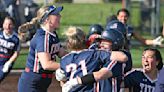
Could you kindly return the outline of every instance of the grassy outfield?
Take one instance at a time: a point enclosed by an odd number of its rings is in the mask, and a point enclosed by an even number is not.
[[[58,32],[59,36],[59,37],[63,37],[61,39],[65,38],[64,37],[62,33],[64,33],[65,29],[69,26],[78,26],[83,28],[86,33],[88,32],[90,24],[91,25],[97,23],[102,24],[104,27],[106,23],[106,18],[110,15],[115,14],[118,9],[121,8],[121,4],[119,3],[114,3],[112,4],[62,4],[64,7],[64,9],[61,14],[62,15],[61,22],[61,26]]]
[[[103,25],[104,27],[106,23],[106,19],[109,15],[116,14],[117,10],[121,8],[122,7],[121,3],[109,3],[107,4],[62,4],[64,7],[64,9],[61,14],[62,15],[61,22],[61,26],[59,30],[57,30],[58,35],[59,33],[59,37],[63,42],[64,37],[63,34],[66,28],[71,25],[73,26],[77,26],[82,27],[85,31],[87,33],[89,29],[89,26],[92,24],[98,23]],[[132,53],[134,67],[140,67],[141,65],[141,58],[142,52],[145,47],[140,47],[140,46],[138,47],[132,47],[131,51]],[[15,65],[14,68],[24,68],[28,51],[28,49],[22,49],[20,56],[19,56]],[[140,18],[139,20],[139,18],[140,14],[139,9],[135,8],[131,10],[131,25],[135,26],[135,27],[139,25]],[[163,11],[162,13],[162,8],[164,8],[164,5],[161,5],[161,15],[161,21],[164,21],[164,13]],[[150,33],[146,33],[146,36],[144,32],[139,32],[147,38],[154,38],[150,36]],[[159,48],[162,53],[163,56],[164,54],[164,48]]]
[[[58,32],[59,36],[61,39],[65,39],[64,38],[63,34],[67,27],[70,26],[78,26],[83,28],[86,33],[88,32],[89,28],[90,25],[93,24],[98,23],[103,25],[104,27],[106,24],[106,19],[111,15],[116,14],[118,10],[122,7],[121,3],[109,3],[105,4],[101,3],[103,4],[62,4],[64,7],[64,9],[61,14],[62,15],[61,22],[61,26]],[[131,25],[136,28],[141,24],[140,16],[140,12],[139,8],[135,8],[140,6],[136,3],[134,6],[136,7],[134,8],[132,8],[130,12],[131,13],[130,25]],[[164,11],[162,11],[164,7],[164,3],[161,3],[160,21],[160,25],[162,25],[162,23],[164,20]],[[143,35],[144,32],[138,32],[142,35]],[[149,33],[148,37],[150,35]],[[136,30],[139,31],[141,30]]]
[[[62,15],[61,22],[61,28],[66,27],[70,25],[75,25],[79,26],[84,27],[85,30],[86,28],[92,24],[97,23],[99,23],[105,26],[106,22],[106,18],[109,16],[117,13],[117,9],[118,11],[122,6],[122,4],[120,3],[109,3],[103,4],[105,3],[99,4],[72,4],[68,3],[70,4],[62,4],[64,7],[64,9],[61,14]],[[133,5],[132,3],[133,8],[130,9],[131,17],[130,16],[131,25],[135,26],[139,26],[141,21],[140,18],[140,16],[139,3],[134,3]],[[160,17],[160,23],[162,26],[162,22],[164,21],[164,10],[163,12],[164,5],[164,1],[162,4],[161,2]]]
[[[132,47],[131,51],[133,63],[133,67],[142,67],[141,64],[141,59],[142,53],[145,48],[148,48],[144,46],[135,46],[133,47]],[[14,68],[24,68],[25,67],[26,59],[28,53],[28,49],[26,48],[27,49],[22,49],[20,55],[17,60],[14,66]],[[163,59],[164,57],[164,48],[161,48],[157,47],[160,51],[162,55]],[[59,63],[59,58],[58,61]]]

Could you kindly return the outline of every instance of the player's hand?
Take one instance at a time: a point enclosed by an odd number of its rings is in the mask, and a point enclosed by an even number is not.
[[[65,79],[66,77],[63,70],[59,68],[56,70],[56,75],[55,73],[57,81],[61,81]]]
[[[5,73],[9,71],[9,69],[11,66],[11,62],[6,62],[3,67],[2,71]]]
[[[161,36],[159,36],[153,40],[153,45],[160,45],[158,46],[162,45],[162,43],[164,40],[164,38]]]
[[[72,79],[66,82],[62,87],[62,92],[68,92],[74,87],[77,85],[78,85],[78,81],[77,78],[73,78],[75,79]]]

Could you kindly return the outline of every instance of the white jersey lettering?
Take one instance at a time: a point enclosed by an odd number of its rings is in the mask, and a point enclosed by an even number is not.
[[[0,40],[0,45],[7,48],[12,49],[14,47],[14,43],[10,42],[5,41],[7,40],[1,39]]]
[[[153,86],[141,83],[140,84],[141,89],[140,92],[154,92],[155,88]]]

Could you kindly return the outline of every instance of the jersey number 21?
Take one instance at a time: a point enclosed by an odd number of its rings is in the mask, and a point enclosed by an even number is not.
[[[73,79],[75,73],[76,73],[78,65],[79,66],[81,66],[81,68],[83,76],[87,74],[87,69],[86,65],[85,60],[80,61],[77,65],[76,63],[72,63],[66,66],[66,72],[71,72],[70,79]]]

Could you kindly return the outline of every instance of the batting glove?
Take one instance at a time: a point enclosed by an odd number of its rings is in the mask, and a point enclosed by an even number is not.
[[[162,45],[162,43],[164,40],[164,38],[161,36],[159,36],[153,40],[153,45]]]
[[[11,66],[11,62],[6,62],[3,67],[2,71],[5,73],[9,71],[9,69]]]
[[[73,78],[75,79],[72,79],[66,82],[62,87],[62,92],[68,92],[74,87],[77,85],[78,85],[78,81],[77,78]]]
[[[66,77],[63,70],[59,68],[56,70],[56,77],[57,81],[61,81],[65,79]]]

